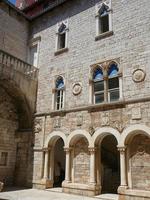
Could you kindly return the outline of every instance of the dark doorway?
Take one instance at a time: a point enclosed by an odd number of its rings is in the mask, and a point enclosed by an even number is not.
[[[117,149],[117,142],[114,136],[112,135],[107,135],[103,140],[101,144],[101,163],[102,169],[101,167],[102,181],[102,193],[117,193],[117,190],[120,184],[120,164],[119,153]]]
[[[63,180],[64,182],[65,176],[65,159],[64,144],[63,140],[61,138],[59,139],[58,139],[55,145],[54,150],[54,187],[61,187],[62,185]]]

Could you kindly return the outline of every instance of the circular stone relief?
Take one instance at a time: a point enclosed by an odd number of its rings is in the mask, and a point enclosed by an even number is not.
[[[133,76],[132,77],[134,82],[140,82],[144,81],[146,73],[145,75],[145,72],[141,69],[137,69],[133,72]]]
[[[81,83],[75,83],[73,86],[73,94],[76,95],[80,94],[82,90],[82,88]]]

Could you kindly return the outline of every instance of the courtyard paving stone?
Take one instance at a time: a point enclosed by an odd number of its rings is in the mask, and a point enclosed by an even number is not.
[[[95,198],[92,198],[83,196],[79,196],[70,194],[62,193],[58,192],[48,191],[33,189],[23,189],[25,190],[20,190],[4,192],[0,193],[0,200],[95,200]]]

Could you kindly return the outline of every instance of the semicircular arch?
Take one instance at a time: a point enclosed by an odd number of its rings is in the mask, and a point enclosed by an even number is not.
[[[91,147],[92,142],[92,138],[90,134],[88,134],[90,133],[84,130],[79,129],[81,130],[76,130],[70,133],[70,134],[67,139],[67,142],[66,147],[68,147],[72,145],[77,139],[82,137],[86,138],[90,147]]]
[[[141,133],[148,136],[149,138],[150,136],[150,127],[146,126],[147,125],[135,124],[137,125],[133,125],[126,128],[123,132],[121,136],[120,145],[121,146],[127,145],[126,144],[129,140],[130,138],[140,133],[141,135]]]
[[[98,128],[95,132],[93,136],[93,141],[94,145],[98,143],[99,142],[101,142],[104,138],[104,137],[108,135],[113,135],[116,139],[119,146],[120,140],[120,135],[119,131],[113,128],[109,127],[104,127],[102,128]]]
[[[64,144],[65,147],[66,145],[66,136],[63,132],[59,131],[54,131],[48,135],[45,141],[44,147],[46,148],[50,145],[51,146],[53,146],[56,140],[60,138],[63,140]]]

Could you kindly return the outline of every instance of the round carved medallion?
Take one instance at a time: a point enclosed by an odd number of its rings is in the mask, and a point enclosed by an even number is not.
[[[132,77],[134,82],[140,82],[144,81],[146,73],[145,75],[145,72],[141,69],[136,69],[133,73]]]
[[[73,94],[76,95],[80,94],[82,90],[82,88],[81,83],[75,83],[73,86]]]

